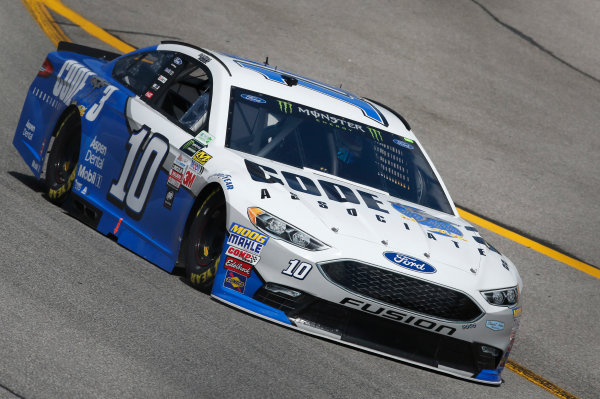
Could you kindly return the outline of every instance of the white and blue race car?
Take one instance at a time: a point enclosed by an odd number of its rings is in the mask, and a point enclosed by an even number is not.
[[[28,93],[13,143],[36,177],[47,181],[49,199],[58,204],[69,203],[69,209],[90,226],[170,273],[180,266],[191,285],[236,308],[301,331],[470,380],[498,385],[518,327],[522,281],[514,265],[481,237],[473,226],[460,218],[439,175],[407,123],[399,114],[376,102],[268,65],[174,41],[120,55],[64,42],[46,58]]]

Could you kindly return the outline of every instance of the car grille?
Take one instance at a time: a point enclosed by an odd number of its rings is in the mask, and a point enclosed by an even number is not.
[[[355,261],[346,260],[332,262],[318,265],[322,272],[331,282],[351,292],[397,307],[402,308],[429,316],[456,322],[465,322],[472,321],[480,317],[483,312],[466,294],[432,283]]]

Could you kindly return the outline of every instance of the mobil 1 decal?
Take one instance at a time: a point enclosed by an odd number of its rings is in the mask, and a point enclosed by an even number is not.
[[[107,195],[107,199],[119,207],[124,207],[129,215],[138,221],[142,216],[161,166],[169,152],[169,143],[167,138],[158,133],[150,134],[150,127],[144,126],[138,131],[132,133],[126,145],[127,153],[118,178],[113,180]]]

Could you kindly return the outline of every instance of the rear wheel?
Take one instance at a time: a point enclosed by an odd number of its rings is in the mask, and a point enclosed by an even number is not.
[[[206,198],[198,210],[188,232],[185,242],[185,255],[186,277],[192,286],[203,291],[209,291],[213,284],[226,236],[226,215],[225,198],[221,189],[215,189]]]
[[[70,112],[62,122],[57,131],[54,142],[49,154],[46,172],[46,180],[48,187],[48,193],[50,201],[59,205],[63,203],[70,192],[76,175],[77,165],[79,157],[81,134],[81,122],[78,114],[74,112]]]

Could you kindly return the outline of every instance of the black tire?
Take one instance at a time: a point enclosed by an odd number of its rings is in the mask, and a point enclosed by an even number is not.
[[[226,236],[226,213],[225,198],[221,189],[215,189],[206,198],[198,210],[188,232],[184,246],[184,251],[186,271],[186,278],[191,286],[207,293],[212,287]]]
[[[81,132],[81,121],[78,113],[70,112],[61,123],[57,130],[54,142],[50,151],[46,171],[46,180],[48,188],[48,195],[51,202],[59,205],[64,202],[71,190],[76,174],[80,150]]]

